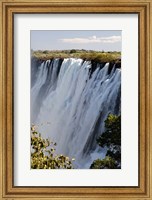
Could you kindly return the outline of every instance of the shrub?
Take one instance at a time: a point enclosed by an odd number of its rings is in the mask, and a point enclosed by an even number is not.
[[[71,51],[70,49],[70,54],[75,53],[77,52],[75,51],[77,50],[73,49]]]
[[[105,157],[105,158],[101,160],[99,159],[96,160],[91,164],[90,169],[116,169],[117,167],[117,166],[114,159],[108,156]]]
[[[42,52],[45,54],[48,54],[49,52],[50,51],[46,50]]]
[[[36,131],[35,126],[32,126],[31,129],[31,168],[34,169],[71,169],[73,168],[72,164],[72,160],[74,160],[75,159],[70,160],[69,157],[65,156],[61,154],[59,155],[55,155],[55,147],[57,144],[52,142],[47,139],[43,139],[40,134]]]

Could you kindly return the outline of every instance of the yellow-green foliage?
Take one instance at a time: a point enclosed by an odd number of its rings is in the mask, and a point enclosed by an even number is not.
[[[73,50],[52,51],[44,50],[46,51],[40,51],[42,50],[36,51],[32,51],[32,57],[35,57],[39,59],[46,60],[56,58],[81,58],[85,60],[87,60],[99,62],[110,62],[114,61],[115,62],[119,62],[119,60],[121,57],[121,53],[119,52],[106,52],[102,51],[84,50],[79,50],[71,49]]]
[[[72,160],[74,160],[75,159],[70,160],[70,158],[66,156],[59,154],[61,155],[56,155],[55,152],[56,149],[55,148],[57,144],[52,142],[47,139],[43,139],[39,133],[36,130],[35,126],[32,126],[31,129],[31,168],[34,169],[71,169],[73,168],[72,164]]]

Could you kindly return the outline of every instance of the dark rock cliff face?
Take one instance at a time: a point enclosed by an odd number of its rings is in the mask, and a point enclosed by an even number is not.
[[[121,61],[115,62],[114,61],[109,63],[109,67],[108,74],[110,74],[112,69],[113,69],[114,65],[116,69],[117,68],[120,69],[121,67]]]
[[[38,71],[37,68],[38,70],[38,66],[40,66],[42,62],[45,62],[42,60],[38,59],[34,57],[32,57],[31,62],[31,87],[35,84],[35,80],[36,80],[37,73],[34,73]]]
[[[31,66],[32,66],[31,70],[32,76],[30,77],[34,77],[36,76],[36,74],[32,74],[36,71],[35,68],[36,68],[42,63],[46,61],[46,60],[35,58],[37,57],[32,57],[31,62]],[[99,68],[103,68],[106,63],[107,62],[100,62],[100,63],[94,60],[91,60],[90,76],[90,79],[92,75],[95,70],[99,67]],[[120,69],[121,69],[121,59],[120,59],[116,61],[109,62],[109,65],[108,74],[110,74],[113,68],[113,67]],[[59,63],[58,72],[59,74],[60,68],[64,59],[63,58],[59,58]],[[35,83],[32,81],[36,79],[34,78],[35,79],[31,80],[31,85],[32,85]],[[51,59],[52,61],[55,59]],[[83,62],[85,61],[84,59]]]

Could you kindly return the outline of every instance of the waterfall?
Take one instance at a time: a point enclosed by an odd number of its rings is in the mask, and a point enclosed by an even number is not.
[[[60,153],[76,159],[75,164],[75,168],[88,168],[93,160],[98,158],[105,157],[106,149],[99,148],[98,144],[96,143],[96,139],[104,130],[104,122],[109,113],[116,114],[120,114],[121,94],[121,69],[114,64],[108,63],[94,63],[90,61],[85,61],[81,59],[70,58],[64,59],[55,59],[44,61],[37,60],[33,58],[31,66],[31,123],[39,125],[39,131],[43,137],[48,138],[57,143],[57,153]]]

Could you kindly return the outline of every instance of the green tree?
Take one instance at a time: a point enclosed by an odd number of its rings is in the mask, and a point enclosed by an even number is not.
[[[72,164],[72,160],[75,160],[68,157],[60,154],[61,155],[56,155],[55,152],[55,147],[57,144],[52,142],[47,139],[43,139],[39,133],[36,130],[35,126],[32,126],[31,129],[31,168],[34,169],[71,169],[73,168]]]
[[[70,54],[78,52],[74,49],[72,49],[71,51],[70,49]]]
[[[106,158],[102,160],[99,159],[94,161],[90,167],[91,168],[100,168],[98,169],[105,168],[120,168],[121,162],[121,116],[118,116],[111,114],[110,113],[105,121],[105,128],[106,128],[105,132],[101,135],[99,137],[97,140],[98,145],[104,148],[105,146],[107,149]]]

